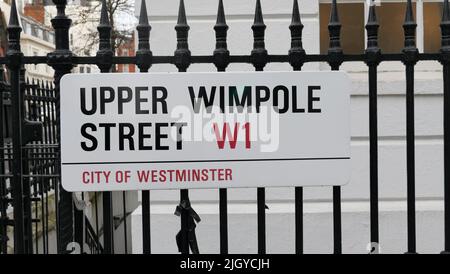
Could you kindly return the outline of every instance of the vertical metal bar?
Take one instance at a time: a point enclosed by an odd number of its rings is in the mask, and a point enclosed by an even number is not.
[[[366,23],[367,36],[366,63],[369,69],[369,140],[370,162],[370,226],[370,238],[372,245],[379,245],[378,205],[378,145],[377,100],[377,67],[380,61],[381,52],[378,46],[378,30],[379,26],[377,21],[374,1],[372,1],[369,10],[369,15],[367,25]]]
[[[177,37],[177,48],[175,52],[175,64],[177,67],[179,72],[186,72],[191,62],[191,53],[188,46],[188,33],[190,28],[187,22],[184,1],[180,0],[178,16],[177,23],[175,29]],[[181,239],[180,252],[183,254],[189,254],[189,212],[183,208],[181,210]],[[189,192],[186,188],[180,191],[180,205],[189,204]]]
[[[95,218],[96,226],[95,230],[96,228],[96,234],[98,238],[100,234],[99,233],[99,226],[98,209],[98,196],[97,192],[94,192],[95,202],[95,206],[94,204],[95,210]]]
[[[32,219],[33,219],[31,195],[31,178],[28,176],[23,178],[22,182],[23,188],[23,203],[25,232],[24,233],[25,241],[25,245],[27,250],[26,253],[33,254],[33,236]],[[30,113],[30,101],[25,99],[25,94],[27,89],[25,79],[25,70],[22,64],[20,71],[20,94],[21,92],[20,102],[22,110],[21,117],[21,124],[22,128],[25,120]],[[27,144],[22,141],[21,149],[22,157],[22,175],[30,175],[30,164],[28,158],[29,154],[32,150],[25,147]],[[22,137],[26,137],[25,135]]]
[[[332,70],[338,70],[343,61],[342,57],[343,53],[340,40],[341,29],[341,25],[338,14],[337,1],[333,0],[330,15],[330,20],[328,26],[330,40],[329,45],[328,53],[331,57],[329,61]],[[342,227],[341,220],[342,222],[341,201],[341,186],[333,186],[333,230],[334,250],[334,254],[342,254]]]
[[[124,218],[123,222],[124,228],[124,238],[125,254],[128,254],[128,242],[127,225],[127,219],[128,213],[127,215],[126,198],[126,192],[124,191],[122,192],[123,206],[123,212]]]
[[[256,5],[254,21],[252,28],[254,38],[253,49],[251,55],[252,63],[256,71],[263,71],[264,68],[268,61],[268,53],[265,47],[265,32],[266,26],[264,23],[262,10],[260,0],[256,0]],[[265,188],[257,188],[257,209],[258,231],[258,254],[266,254],[266,244],[265,211],[266,207],[265,202]]]
[[[408,253],[416,253],[416,241],[415,234],[416,236],[415,205],[415,156],[414,149],[415,151],[414,120],[414,65],[407,65],[406,70],[407,88],[406,101],[407,115],[406,113],[407,127],[407,190],[407,200],[408,246]]]
[[[142,191],[142,218],[143,240],[143,253],[146,254],[151,254],[151,237],[150,210],[150,191]]]
[[[416,47],[415,37],[417,24],[414,22],[412,1],[408,0],[404,24],[403,24],[405,39],[403,52],[404,54],[404,58],[403,62],[406,67],[406,132],[407,164],[407,221],[408,253],[416,253],[416,240],[415,195],[415,141],[414,118],[414,66],[417,62],[419,53]]]
[[[445,216],[444,221],[444,225],[445,237],[444,244],[445,248],[443,253],[450,254],[450,81],[449,77],[450,71],[450,63],[447,62],[443,67],[444,89],[444,214]]]
[[[102,0],[101,15],[99,24],[97,28],[99,33],[99,49],[97,53],[98,66],[103,74],[111,71],[112,65],[112,59],[114,52],[111,46],[111,32],[112,28],[109,19],[106,0]],[[103,192],[103,222],[104,252],[107,254],[114,254],[114,232],[113,215],[112,192]]]
[[[188,220],[189,216],[187,211],[183,210],[182,209],[181,216],[181,243],[180,250],[181,254],[189,254],[189,236],[188,231],[189,233],[188,226]],[[189,193],[187,189],[182,189],[184,190],[180,190],[180,200],[181,202],[189,200]]]
[[[84,233],[85,229],[84,223],[85,219],[84,215],[84,211],[76,208],[74,208],[74,242],[78,243],[80,247],[80,251],[82,255],[84,251]]]
[[[218,8],[216,24],[215,24],[214,28],[216,35],[216,47],[213,54],[214,58],[214,63],[216,67],[218,72],[224,72],[229,64],[229,58],[230,54],[227,48],[227,36],[228,26],[226,20],[224,9],[223,1],[219,0],[219,4]],[[220,241],[220,254],[228,254],[228,216],[227,193],[227,189],[219,189],[219,219]]]
[[[20,47],[20,33],[22,30],[19,23],[15,0],[12,0],[10,19],[8,27],[8,47],[7,56],[9,60],[8,67],[10,71],[12,111],[12,123],[19,126],[15,127],[12,133],[13,151],[12,170],[13,180],[13,184],[14,228],[14,252],[20,254],[28,252],[25,243],[25,227],[24,218],[23,195],[23,180],[22,137],[22,109],[22,102],[20,86],[20,72],[23,54]]]
[[[442,21],[441,24],[441,62],[443,66],[444,103],[444,175],[444,245],[444,249],[443,253],[450,254],[450,10],[448,0],[444,0]]]
[[[300,71],[303,65],[306,54],[305,50],[303,49],[302,38],[302,32],[304,27],[301,21],[298,2],[297,0],[294,0],[293,5],[292,19],[289,27],[291,34],[291,47],[289,51],[289,60],[291,65],[295,71]],[[295,187],[295,254],[303,254],[303,187]]]
[[[51,21],[53,27],[55,31],[55,51],[48,54],[48,63],[55,71],[54,82],[55,86],[54,90],[55,94],[56,136],[55,142],[57,143],[57,158],[54,172],[60,176],[55,183],[55,198],[57,205],[57,247],[58,253],[67,253],[66,249],[68,244],[73,241],[73,206],[72,195],[66,191],[61,186],[61,164],[60,149],[61,151],[60,139],[61,135],[60,130],[60,81],[62,76],[69,73],[73,67],[72,62],[72,54],[69,48],[69,29],[72,21],[66,16],[65,11],[67,0],[53,0],[57,10],[57,15]]]
[[[37,95],[39,99],[39,103],[37,107],[37,116],[40,122],[43,123],[43,136],[44,138],[42,143],[46,146],[48,145],[48,122],[46,118],[48,114],[46,94],[44,83],[38,80],[37,87]],[[46,220],[48,217],[48,211],[46,211],[47,203],[46,195],[47,189],[48,179],[43,177],[40,181],[41,212],[42,243],[43,249],[43,253],[47,255],[48,228]],[[41,170],[41,174],[48,175],[47,164],[49,161],[49,159],[42,161]],[[49,153],[47,148],[41,150],[43,153],[44,157],[50,157]]]
[[[7,254],[7,210],[8,204],[6,200],[7,196],[6,185],[6,180],[3,176],[0,180],[0,253]],[[4,103],[3,94],[6,88],[6,83],[4,80],[4,74],[3,65],[0,65],[0,128],[0,175],[6,175],[5,164],[5,154],[4,131],[4,125],[5,127],[4,118]]]
[[[370,218],[371,236],[370,238],[372,243],[379,243],[379,235],[378,212],[378,145],[377,112],[377,66],[369,66],[369,132],[370,169]]]
[[[136,53],[137,65],[141,72],[147,72],[151,66],[152,62],[152,53],[150,49],[150,35],[151,27],[149,24],[146,4],[146,0],[141,0],[141,8],[140,12],[139,23],[136,28],[138,33],[138,50]],[[143,250],[143,254],[151,254],[151,239],[150,208],[150,191],[144,190],[142,193],[142,216]]]

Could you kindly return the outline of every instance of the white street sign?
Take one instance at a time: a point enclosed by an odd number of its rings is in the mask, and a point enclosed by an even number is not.
[[[350,81],[344,72],[232,72],[226,73],[146,73],[124,74],[68,74],[61,79],[61,134],[62,184],[67,191],[112,191],[162,189],[254,187],[307,186],[345,185],[350,180]]]

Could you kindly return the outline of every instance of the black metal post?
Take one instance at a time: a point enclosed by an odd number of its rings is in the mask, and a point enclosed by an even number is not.
[[[229,27],[226,23],[223,1],[219,0],[219,4],[218,8],[217,19],[214,28],[216,35],[216,48],[213,53],[214,59],[214,63],[216,67],[219,72],[224,72],[229,63],[229,58],[230,54],[227,48],[227,31]],[[227,189],[219,189],[219,215],[220,237],[220,254],[228,254],[228,218],[227,214],[228,210],[227,205]]]
[[[152,62],[152,53],[150,49],[150,35],[151,27],[149,24],[146,4],[146,0],[141,0],[141,8],[140,12],[139,23],[136,28],[138,33],[138,50],[136,53],[137,66],[138,66],[141,72],[147,72],[151,66]],[[150,214],[150,191],[143,190],[142,193],[142,207],[143,251],[144,254],[151,254],[151,237]]]
[[[442,21],[441,24],[441,34],[442,38],[441,43],[441,62],[443,66],[444,96],[444,217],[444,230],[445,234],[444,243],[444,249],[443,253],[450,254],[450,9],[448,0],[444,0]]]
[[[27,176],[22,178],[22,188],[23,186],[22,195],[23,205],[24,231],[24,240],[26,249],[25,253],[29,254],[33,254],[33,239],[32,218],[33,220],[32,212],[31,189],[30,178],[31,177]],[[27,155],[28,149],[23,149],[27,143],[23,140],[27,138],[27,132],[23,129],[24,125],[25,119],[27,119],[27,113],[25,107],[25,102],[29,103],[28,104],[28,112],[30,112],[30,101],[25,99],[26,88],[25,75],[25,69],[22,63],[20,71],[20,90],[21,118],[22,136],[23,134],[22,142],[22,147],[21,151],[22,157],[22,175],[30,175],[30,169],[29,162],[27,159]]]
[[[71,25],[71,20],[66,16],[65,11],[67,0],[53,0],[57,10],[57,15],[51,20],[55,33],[55,51],[48,55],[48,63],[55,71],[54,81],[55,85],[56,101],[55,107],[56,117],[56,141],[58,148],[57,158],[55,168],[56,174],[61,174],[60,142],[61,135],[60,128],[60,80],[62,76],[69,73],[73,67],[72,54],[69,48],[69,29]],[[57,204],[57,246],[58,253],[67,253],[66,246],[73,241],[73,206],[72,195],[64,190],[61,186],[61,182],[62,178],[60,177],[55,188],[55,197],[59,200]]]
[[[179,72],[186,72],[191,62],[191,53],[188,46],[188,33],[190,28],[187,22],[184,1],[180,0],[177,24],[176,23],[175,29],[177,37],[177,48],[174,53],[175,57],[175,64],[177,67]],[[190,205],[189,196],[189,191],[186,189],[181,189],[180,192],[181,225],[180,238],[180,242],[179,249],[182,254],[189,254],[189,220],[190,216],[189,212],[184,205]]]
[[[413,14],[412,1],[408,0],[404,25],[403,25],[405,37],[404,47],[403,51],[404,55],[404,63],[406,67],[406,135],[407,157],[407,215],[408,249],[407,253],[416,253],[416,240],[415,195],[415,141],[414,118],[414,67],[417,62],[419,53],[415,41],[415,36],[417,24],[415,23]]]
[[[102,73],[106,73],[110,72],[113,64],[112,60],[114,52],[111,46],[111,33],[112,29],[107,11],[106,0],[102,0],[100,23],[97,28],[99,33],[99,49],[97,52],[97,65]],[[102,196],[103,202],[103,224],[104,250],[105,254],[114,254],[114,230],[113,215],[112,192],[103,192]]]
[[[256,0],[256,5],[254,21],[252,28],[254,38],[253,49],[251,53],[251,60],[254,67],[256,71],[262,71],[266,65],[268,61],[268,53],[265,47],[265,32],[266,26],[263,19],[263,15],[260,0]],[[266,254],[266,244],[265,211],[266,207],[265,200],[265,188],[257,188],[257,206],[258,240],[258,254]]]
[[[330,16],[330,20],[328,26],[330,40],[329,45],[328,53],[330,57],[329,63],[332,70],[338,70],[343,61],[343,51],[341,47],[340,37],[341,31],[341,24],[339,20],[337,4],[336,0],[333,0],[331,10]],[[341,200],[341,186],[333,186],[333,224],[334,254],[342,254],[342,223]]]
[[[375,5],[373,1],[372,2],[369,11],[369,17],[366,25],[367,35],[367,47],[365,60],[369,68],[369,140],[370,162],[370,240],[372,244],[379,245],[378,203],[378,145],[377,112],[377,67],[380,62],[381,52],[380,48],[378,46],[378,29],[379,27],[376,16]]]
[[[297,0],[294,0],[293,5],[292,19],[289,27],[291,34],[291,47],[289,51],[289,61],[291,65],[295,71],[300,71],[303,65],[306,54],[305,50],[303,49],[302,38],[302,32],[304,27],[301,21],[298,2]],[[303,187],[295,187],[295,250],[296,254],[303,254]]]
[[[12,108],[12,123],[19,126],[15,127],[12,133],[13,153],[12,170],[13,180],[12,191],[14,211],[14,253],[19,254],[26,253],[28,250],[25,244],[25,229],[24,218],[23,195],[23,184],[22,133],[22,99],[20,85],[20,77],[23,55],[20,44],[20,34],[22,30],[19,23],[16,5],[16,1],[12,0],[10,19],[8,27],[8,49],[7,53],[8,61],[8,67],[10,71],[11,94]]]

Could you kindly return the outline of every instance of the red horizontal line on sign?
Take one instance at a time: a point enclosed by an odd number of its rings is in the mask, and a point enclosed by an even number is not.
[[[164,161],[132,161],[110,162],[80,162],[66,163],[62,163],[62,165],[77,165],[96,164],[100,165],[117,164],[144,164],[175,163],[197,163],[220,162],[265,162],[288,161],[306,161],[335,160],[350,160],[350,157],[324,157],[322,158],[296,158],[262,159],[227,159],[205,160],[194,160]]]

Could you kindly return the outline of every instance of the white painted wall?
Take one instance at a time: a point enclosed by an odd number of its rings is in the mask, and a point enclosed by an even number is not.
[[[400,253],[406,250],[406,210],[405,79],[403,64],[390,62],[382,64],[379,69],[379,166],[380,226],[381,250],[387,253]],[[443,208],[442,81],[442,72],[438,63],[426,62],[417,65],[416,82],[416,188],[418,200],[417,224],[419,252],[440,252],[443,248]],[[342,189],[343,205],[343,253],[364,253],[369,240],[369,215],[368,204],[369,192],[368,97],[367,69],[363,63],[344,64],[342,69],[348,71],[353,81],[351,102],[352,120],[352,181]],[[332,191],[330,187],[305,189],[305,252],[332,253]],[[266,188],[267,210],[267,233],[268,253],[292,253],[294,249],[294,217],[293,212],[294,190],[290,188]],[[230,252],[253,253],[257,252],[256,235],[256,189],[230,189],[229,194],[229,208]],[[179,218],[173,215],[179,196],[179,191],[151,191],[152,209],[152,248],[155,253],[176,253],[175,235],[179,229]],[[185,0],[186,10],[190,27],[189,45],[193,55],[211,54],[215,46],[214,26],[217,12],[217,1],[205,0]],[[172,55],[176,46],[175,27],[179,0],[147,0],[151,30],[151,47],[154,55]],[[203,219],[197,229],[200,251],[204,253],[215,253],[219,251],[218,190],[190,190],[191,203]],[[224,0],[228,26],[228,43],[231,54],[250,54],[253,38],[251,30],[255,0]],[[266,26],[266,47],[271,54],[286,54],[290,46],[290,33],[288,27],[291,20],[292,0],[261,0]],[[319,53],[319,0],[299,0],[304,27],[303,40],[307,53]],[[137,253],[141,252],[141,212],[139,207],[132,217],[133,250]],[[188,71],[215,71],[214,65],[192,65]],[[265,70],[291,70],[290,64],[269,64]],[[173,65],[155,65],[150,71],[177,71]],[[307,64],[305,70],[329,70],[326,64]],[[234,65],[229,66],[230,71],[254,70],[251,65]],[[139,10],[141,0],[136,0],[136,15]]]

